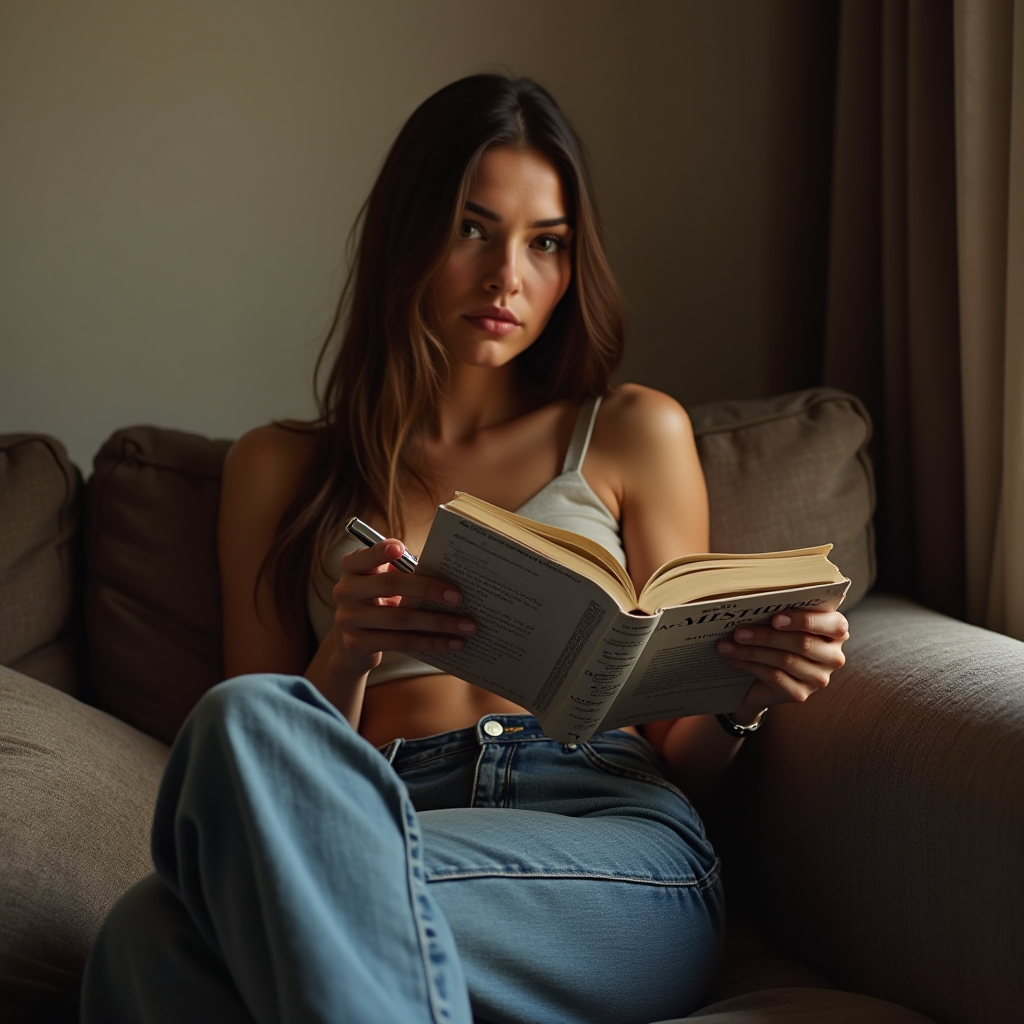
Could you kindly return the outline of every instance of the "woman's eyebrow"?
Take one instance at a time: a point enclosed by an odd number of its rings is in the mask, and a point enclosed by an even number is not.
[[[465,208],[479,215],[496,223],[501,223],[502,219],[499,214],[472,201],[466,201]],[[569,223],[569,218],[565,216],[560,217],[535,221],[530,227],[541,228],[553,227]]]

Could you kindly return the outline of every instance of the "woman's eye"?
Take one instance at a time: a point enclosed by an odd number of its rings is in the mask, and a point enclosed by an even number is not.
[[[460,238],[467,239],[478,237],[482,237],[482,232],[480,226],[476,222],[466,220],[461,223]]]
[[[553,253],[566,248],[566,244],[558,235],[544,235],[535,240],[535,246],[545,253]]]

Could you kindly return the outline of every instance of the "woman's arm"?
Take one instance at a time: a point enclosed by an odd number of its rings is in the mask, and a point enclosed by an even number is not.
[[[272,544],[282,516],[295,498],[314,451],[315,435],[269,426],[248,432],[230,449],[224,465],[218,533],[222,590],[225,677],[261,672],[303,675],[358,729],[368,671],[380,663],[382,650],[426,651],[461,646],[466,633],[476,627],[463,616],[416,610],[416,601],[424,599],[457,607],[462,597],[449,584],[422,576],[388,571],[390,559],[398,557],[405,548],[395,539],[344,556],[340,577],[333,591],[336,609],[335,624],[315,650],[312,631],[283,622],[276,611],[270,582],[258,572]]]
[[[710,543],[707,489],[688,415],[676,401],[664,394],[636,385],[624,385],[608,400],[595,429],[595,445],[600,453],[599,469],[610,479],[619,502],[623,540],[630,573],[638,590],[661,564],[684,553],[707,551]],[[739,725],[755,722],[763,708],[779,703],[802,700],[826,684],[832,671],[843,664],[842,643],[848,636],[846,620],[838,613],[794,613],[787,624],[778,615],[771,626],[734,633],[731,650],[720,648],[729,663],[740,664],[756,678],[742,706],[731,716]],[[713,716],[694,716],[644,725],[644,734],[665,757],[674,776],[694,795],[714,789],[743,741],[727,734]]]
[[[294,499],[313,452],[314,436],[267,425],[248,432],[231,447],[224,462],[218,529],[218,546],[222,594],[224,670],[227,677],[259,672],[302,674],[312,655],[311,635],[281,621],[275,607],[271,586],[265,576],[257,583],[260,567],[273,542],[281,517]]]
[[[333,628],[317,649],[310,629],[283,622],[277,612],[267,576],[259,577],[260,567],[273,542],[281,518],[294,499],[313,454],[316,435],[266,425],[246,433],[228,452],[223,471],[218,537],[222,593],[224,671],[227,678],[256,672],[301,675],[308,679],[358,728],[366,671],[344,673],[343,666],[331,664],[337,647]]]

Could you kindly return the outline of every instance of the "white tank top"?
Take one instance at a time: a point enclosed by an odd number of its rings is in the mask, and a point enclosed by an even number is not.
[[[600,544],[625,567],[625,556],[618,522],[582,475],[581,468],[589,445],[601,398],[596,396],[584,401],[579,411],[575,428],[560,474],[515,511],[520,515],[581,534]],[[362,545],[348,534],[330,549],[325,560],[328,572],[317,571],[311,578],[307,602],[310,619],[319,644],[333,625],[334,609],[331,590],[340,573],[341,557]],[[440,670],[399,652],[385,651],[379,666],[369,673],[368,685],[374,685],[400,678],[431,674],[442,674]]]

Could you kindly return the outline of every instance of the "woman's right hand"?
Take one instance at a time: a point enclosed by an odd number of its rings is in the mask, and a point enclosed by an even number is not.
[[[340,578],[332,591],[335,604],[335,649],[331,658],[331,672],[353,681],[379,665],[384,650],[415,652],[458,649],[463,646],[465,637],[476,632],[476,623],[464,615],[421,609],[417,606],[424,600],[457,608],[463,597],[454,585],[438,579],[397,570],[390,565],[391,560],[399,558],[406,549],[400,540],[390,538],[371,547],[357,549],[342,557]]]

